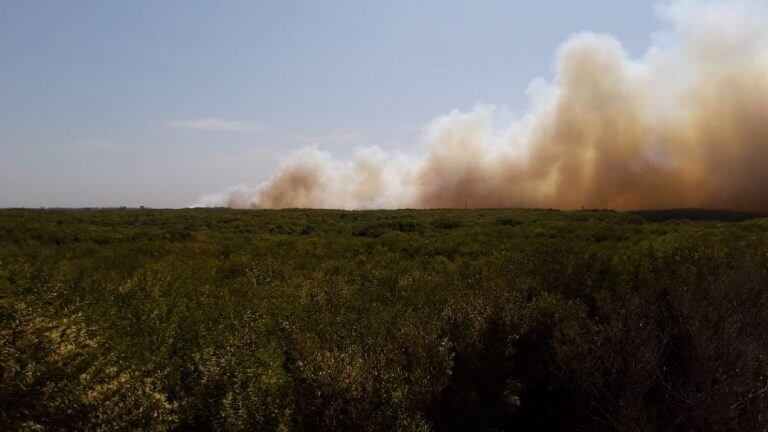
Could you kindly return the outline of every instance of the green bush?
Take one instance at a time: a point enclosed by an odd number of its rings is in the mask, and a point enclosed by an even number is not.
[[[714,212],[696,221],[666,220],[676,215],[690,219],[690,211],[629,214],[599,210],[569,212],[546,210],[323,211],[317,210],[251,211],[212,209],[151,211],[123,210],[0,210],[0,430],[348,430],[353,431],[608,430],[766,430],[768,391],[768,220]]]
[[[0,427],[4,430],[169,430],[175,423],[174,405],[168,402],[154,379],[117,361],[113,355],[102,350],[103,341],[91,334],[78,314],[59,319],[51,318],[22,303],[13,304],[5,300],[0,303],[0,361],[3,379],[0,383]]]

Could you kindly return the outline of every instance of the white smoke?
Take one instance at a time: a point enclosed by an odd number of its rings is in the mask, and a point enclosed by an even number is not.
[[[307,147],[287,157],[270,180],[254,188],[239,187],[199,203],[244,208],[284,208],[288,207],[351,208],[518,207],[602,208],[709,207],[768,210],[768,28],[765,8],[757,3],[680,1],[659,9],[670,28],[654,36],[654,43],[641,58],[632,59],[612,36],[583,33],[572,36],[558,50],[556,76],[550,83],[537,78],[529,88],[530,105],[527,113],[502,129],[494,128],[498,115],[495,107],[482,105],[466,113],[455,111],[432,121],[424,138],[428,153],[415,159],[394,155],[376,147],[362,149],[350,160],[340,160],[315,147]]]

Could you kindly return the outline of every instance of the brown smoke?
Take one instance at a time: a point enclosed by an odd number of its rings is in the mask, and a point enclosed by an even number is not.
[[[285,160],[271,180],[253,189],[243,188],[224,194],[215,204],[251,208],[315,207],[324,208],[383,208],[506,207],[613,208],[710,207],[768,211],[768,30],[763,9],[751,3],[709,3],[677,2],[662,11],[672,25],[669,31],[655,35],[653,46],[640,58],[630,60],[618,41],[609,36],[583,33],[572,37],[559,49],[555,79],[550,84],[538,79],[530,88],[531,106],[528,113],[501,131],[493,127],[495,108],[482,105],[467,113],[453,112],[432,122],[425,137],[428,153],[416,161],[394,156],[374,147],[361,150],[351,161],[341,161],[313,147],[305,148]]]

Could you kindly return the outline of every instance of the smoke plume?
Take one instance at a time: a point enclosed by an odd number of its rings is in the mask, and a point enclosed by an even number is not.
[[[468,112],[455,111],[433,120],[425,134],[426,154],[410,158],[394,155],[376,147],[362,149],[350,160],[340,160],[314,147],[307,147],[286,158],[271,179],[255,188],[239,187],[202,203],[243,208],[285,208],[290,207],[347,208],[544,207],[633,209],[669,207],[710,207],[768,211],[768,25],[764,8],[754,3],[722,3],[678,2],[659,9],[669,24],[668,31],[654,35],[652,46],[640,58],[630,58],[617,40],[610,36],[585,33],[572,36],[557,52],[555,77],[552,81],[534,80],[528,91],[530,103],[527,113],[500,130],[495,107],[481,105]]]

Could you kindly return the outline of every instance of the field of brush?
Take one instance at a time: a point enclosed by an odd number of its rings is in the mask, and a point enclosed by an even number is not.
[[[605,430],[765,430],[768,405],[768,220],[741,213],[690,211],[642,212],[523,210],[335,211],[143,210],[0,210],[0,430],[360,430],[364,431]]]

